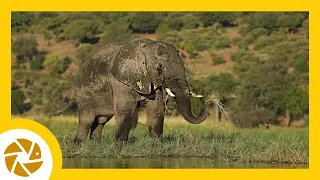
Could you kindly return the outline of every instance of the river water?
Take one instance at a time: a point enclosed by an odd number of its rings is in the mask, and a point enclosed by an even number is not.
[[[257,162],[245,163],[233,162],[215,161],[214,159],[194,158],[63,158],[63,168],[237,168],[235,169],[244,168],[259,168],[257,169],[266,168],[287,168],[291,169],[300,168],[308,168],[308,164],[298,164],[276,163],[265,163]]]

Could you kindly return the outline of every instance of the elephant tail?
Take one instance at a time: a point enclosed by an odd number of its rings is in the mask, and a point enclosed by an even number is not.
[[[50,116],[56,116],[60,115],[69,108],[75,103],[76,103],[75,99],[76,101],[75,97],[69,104],[69,105],[62,109],[54,113],[52,113],[48,116],[52,117]]]

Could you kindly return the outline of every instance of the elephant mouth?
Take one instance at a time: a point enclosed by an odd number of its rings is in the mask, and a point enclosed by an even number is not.
[[[162,89],[162,86],[158,86],[152,83],[151,89],[151,93],[147,95],[138,93],[141,95],[141,101],[143,101],[147,99],[151,100],[155,100],[156,95],[156,91]],[[176,98],[176,96],[174,92],[170,89],[168,88],[164,88],[167,94],[172,97],[175,98]],[[200,98],[204,96],[195,93],[191,91],[190,90],[189,96],[199,98]]]

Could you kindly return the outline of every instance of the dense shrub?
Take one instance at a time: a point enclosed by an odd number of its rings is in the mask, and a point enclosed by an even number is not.
[[[105,28],[104,35],[101,40],[101,42],[106,43],[113,43],[118,44],[125,43],[139,36],[133,34],[133,31],[129,29],[128,28],[128,24],[123,24],[111,23],[111,24],[106,26]]]
[[[129,13],[127,12],[97,12],[98,14],[98,16],[105,25],[117,22],[124,22],[128,23],[130,20]]]
[[[283,27],[287,29],[287,33],[294,31],[295,31],[298,26],[301,26],[304,18],[302,14],[295,13],[293,14],[289,14],[283,13],[283,14],[279,16],[277,20],[277,24],[279,27]]]
[[[192,43],[188,43],[184,46],[184,50],[189,54],[191,58],[195,56],[195,52],[196,48],[195,47]]]
[[[34,54],[35,55],[37,52],[37,45],[38,45],[35,39],[31,38],[23,37],[19,38],[17,38],[12,44],[12,52],[16,55],[16,59],[18,63],[24,62],[24,60],[31,60]]]
[[[223,57],[217,56],[216,56],[212,58],[212,61],[214,65],[221,64],[226,62]]]
[[[147,33],[154,33],[157,28],[159,24],[159,20],[153,12],[137,12],[133,18],[132,23],[130,27],[132,28],[134,32]]]
[[[174,30],[180,31],[184,25],[182,19],[178,18],[172,18],[168,20],[169,29],[170,28]]]
[[[11,32],[14,33],[23,33],[28,32],[28,28],[34,23],[35,19],[35,17],[33,13],[27,12],[12,12],[11,15]]]
[[[62,59],[58,57],[58,56],[54,54],[51,54],[47,56],[45,60],[44,65],[45,66],[49,68],[51,73],[56,73],[60,74],[64,72],[65,72],[66,68],[67,70],[68,65],[71,61],[69,57],[66,57]]]
[[[198,15],[198,18],[201,23],[203,27],[207,27],[213,25],[216,21],[215,13],[211,12],[201,12],[200,14],[200,12],[196,15]]]
[[[255,28],[257,29],[253,29],[250,33],[252,36],[254,40],[261,36],[268,35],[268,31],[264,28]]]
[[[45,60],[45,55],[43,54],[38,54],[36,55],[35,55],[31,61],[30,68],[32,70],[39,70],[43,69],[43,63]]]
[[[190,13],[185,13],[187,14],[182,17],[183,24],[183,28],[186,29],[191,29],[198,28],[200,25],[196,16]]]
[[[180,45],[183,39],[177,31],[171,31],[169,32],[164,34],[160,34],[157,36],[157,40],[163,42],[169,43],[172,44],[177,47],[180,47]]]
[[[244,23],[248,24],[250,30],[257,28],[265,28],[269,33],[272,31],[277,29],[277,20],[279,16],[282,13],[268,12],[255,12],[257,13],[252,13],[244,19]]]
[[[70,21],[70,16],[66,14],[62,14],[58,16],[53,18],[47,19],[43,22],[45,29],[46,29],[52,32],[58,37],[60,37],[60,34],[63,33],[64,30]]]
[[[24,102],[26,98],[22,90],[18,89],[14,90],[12,90],[11,93],[11,113],[16,114],[22,114],[24,111]]]
[[[93,38],[93,35],[101,32],[102,31],[102,27],[100,23],[95,20],[84,20],[80,19],[82,20],[77,20],[67,25],[64,31],[64,34],[67,39],[72,39],[76,40],[80,42],[85,42]]]
[[[223,36],[219,36],[214,43],[214,45],[217,49],[221,49],[230,47],[231,42],[228,36],[222,35]]]
[[[165,33],[169,31],[170,29],[167,21],[164,21],[160,22],[160,23],[156,30],[156,33]]]

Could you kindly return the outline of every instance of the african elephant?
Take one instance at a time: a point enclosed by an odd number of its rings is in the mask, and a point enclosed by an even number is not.
[[[191,109],[190,97],[195,94],[190,92],[184,71],[184,62],[180,57],[177,49],[172,45],[147,39],[135,39],[125,44],[119,45],[102,45],[87,56],[79,65],[74,74],[75,98],[78,105],[79,115],[78,131],[75,140],[76,143],[87,138],[90,130],[90,136],[96,138],[101,138],[102,129],[106,122],[99,121],[99,118],[104,117],[108,120],[115,116],[117,129],[115,135],[116,140],[127,141],[130,129],[137,123],[137,104],[142,101],[146,103],[147,119],[147,124],[150,134],[157,136],[161,136],[163,132],[163,126],[165,107],[165,94],[166,92],[175,98],[179,110],[185,120],[193,124],[197,124],[203,122],[208,114],[208,108],[209,104],[207,103],[199,116],[193,116]]]

